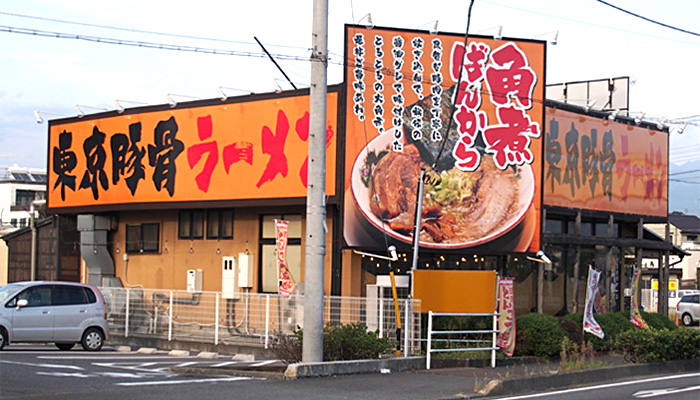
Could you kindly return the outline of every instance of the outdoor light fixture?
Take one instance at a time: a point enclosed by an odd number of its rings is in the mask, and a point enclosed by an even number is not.
[[[615,120],[619,112],[619,109],[614,109],[612,113],[607,116],[608,120],[613,121]]]
[[[552,31],[540,34],[533,37],[534,38],[540,37],[545,35],[552,34],[553,32],[553,36],[547,41],[552,45],[557,45],[558,41],[558,38],[559,30],[555,30],[557,31]]]
[[[200,99],[199,97],[184,95],[169,93],[166,96],[168,102],[171,108],[173,108],[178,105],[177,104],[177,100],[176,102],[172,97],[173,96],[183,97],[195,99],[199,100]]]
[[[54,113],[48,112],[44,112],[36,110],[35,112],[34,110],[34,115],[36,119],[38,124],[41,124],[45,121],[43,120],[45,119],[41,118],[40,114],[52,115],[59,116],[65,116],[67,115]]]
[[[225,89],[243,92],[250,94],[252,94],[252,92],[246,90],[233,88],[220,86],[217,89],[217,90],[221,99],[221,101],[223,101],[227,100],[228,96],[224,93],[223,89]]]
[[[118,100],[114,100],[114,104],[118,113],[122,113],[126,110],[124,108],[120,103],[120,102],[124,102],[129,103],[146,105],[147,103],[124,100],[122,100],[116,99]]]
[[[588,101],[585,107],[585,112],[589,112],[590,110],[596,102],[596,100],[590,100],[592,101]]]
[[[480,31],[475,34],[477,34],[494,29],[496,29],[497,30],[495,34],[493,35],[493,39],[498,41],[502,39],[502,26],[493,26],[495,27],[488,28]]]
[[[81,105],[78,104],[74,106],[74,108],[76,111],[78,117],[81,118],[85,116],[84,112],[79,107],[88,108],[100,110],[106,111],[108,110],[107,108],[97,107],[96,107]]]
[[[527,259],[531,261],[542,263],[550,265],[552,264],[552,262],[546,254],[541,250],[535,254],[535,257],[527,256]]]
[[[280,94],[283,90],[279,83],[277,78],[275,78],[273,79],[273,83],[275,90],[275,92],[276,94]]]
[[[683,127],[677,128],[677,130],[678,134],[682,134],[687,126],[688,124],[688,122],[684,122],[682,126]]]
[[[374,257],[394,262],[398,260],[398,256],[396,251],[396,247],[392,245],[388,247],[388,251],[390,255],[391,256],[385,256],[364,252],[357,250],[352,250],[357,254],[359,254],[365,256]]]
[[[634,121],[636,125],[639,125],[644,117],[645,116],[645,112],[642,112],[639,116],[635,117]]]
[[[664,128],[664,124],[668,121],[668,118],[664,118],[659,122],[657,122],[657,128],[661,130],[662,129]]]
[[[362,21],[366,19],[367,23],[366,21],[365,27],[369,29],[373,29],[375,25],[373,24],[371,16],[371,13],[367,13],[366,15],[361,18],[358,22],[358,24]]]

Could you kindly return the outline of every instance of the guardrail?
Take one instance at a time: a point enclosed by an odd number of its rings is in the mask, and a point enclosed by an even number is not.
[[[286,298],[275,294],[237,293],[234,299],[223,298],[221,292],[194,292],[154,289],[101,287],[108,309],[108,320],[111,334],[127,337],[152,337],[172,341],[180,339],[218,344],[257,343],[267,349],[271,346],[271,341],[280,336],[293,335],[297,328],[303,328],[303,297],[295,295]],[[381,337],[396,339],[396,315],[392,300],[331,296],[325,296],[324,301],[324,322],[329,323],[363,323],[372,329],[376,329]],[[402,318],[402,347],[406,356],[420,353],[421,316],[420,318],[420,300],[401,299],[399,313]]]
[[[500,349],[496,344],[498,331],[497,326],[499,313],[436,313],[429,310],[428,315],[427,342],[426,361],[426,369],[430,369],[431,361],[431,354],[439,352],[457,352],[480,351],[491,351],[491,367],[495,369],[496,363],[496,351]],[[493,317],[492,330],[433,330],[433,318],[442,316],[455,317]],[[447,348],[433,349],[432,344],[434,340],[463,343],[491,343],[491,347],[477,347]],[[489,334],[493,335],[491,340],[475,339],[433,339],[433,335],[474,335]]]

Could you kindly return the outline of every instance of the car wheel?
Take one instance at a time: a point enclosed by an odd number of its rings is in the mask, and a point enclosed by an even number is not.
[[[75,345],[75,343],[55,343],[56,347],[61,350],[66,351],[71,350]]]
[[[0,328],[0,350],[2,350],[7,343],[7,336],[6,331],[2,328]]]
[[[687,326],[691,326],[693,321],[691,316],[687,313],[685,313],[684,315],[683,313],[682,319],[683,325]]]
[[[104,335],[99,329],[95,328],[89,328],[84,334],[82,339],[81,344],[84,350],[89,351],[98,351],[102,348],[104,341]]]

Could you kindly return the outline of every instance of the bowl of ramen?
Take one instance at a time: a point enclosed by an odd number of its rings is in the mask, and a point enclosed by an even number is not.
[[[482,156],[479,167],[475,171],[467,172],[454,168],[444,169],[430,175],[439,175],[439,179],[432,179],[425,183],[419,236],[420,246],[441,249],[453,249],[471,247],[489,242],[509,232],[523,220],[534,200],[535,182],[533,168],[527,164],[502,170],[497,168],[491,156],[487,154]],[[403,144],[402,151],[393,151],[393,135],[390,130],[371,140],[359,154],[354,163],[351,174],[351,191],[356,206],[366,220],[378,230],[399,241],[410,244],[413,240],[418,183],[422,169],[430,170],[430,166],[423,158],[416,144]]]

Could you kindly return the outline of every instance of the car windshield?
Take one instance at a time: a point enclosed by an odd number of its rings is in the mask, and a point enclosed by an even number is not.
[[[26,285],[24,284],[16,283],[12,283],[0,288],[0,302],[4,301],[6,299],[25,287]]]

